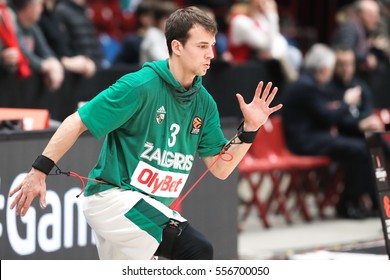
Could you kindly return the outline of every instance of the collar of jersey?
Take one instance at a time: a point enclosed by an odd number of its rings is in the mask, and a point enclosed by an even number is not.
[[[168,60],[162,60],[154,62],[145,63],[144,67],[147,66],[152,68],[168,85],[168,86],[172,88],[172,93],[175,99],[180,103],[184,104],[189,102],[196,97],[201,87],[202,78],[200,76],[196,76],[193,81],[192,87],[188,90],[181,85],[173,76],[171,72],[168,67]]]

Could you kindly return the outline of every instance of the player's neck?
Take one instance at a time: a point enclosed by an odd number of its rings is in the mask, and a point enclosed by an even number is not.
[[[183,87],[187,89],[191,88],[193,81],[195,76],[193,74],[189,74],[188,72],[182,64],[178,63],[174,58],[170,58],[168,61],[169,68],[171,72],[174,77]]]

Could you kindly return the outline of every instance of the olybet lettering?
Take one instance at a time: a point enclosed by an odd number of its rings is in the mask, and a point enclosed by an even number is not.
[[[151,169],[145,169],[139,174],[138,178],[138,182],[142,184],[146,185],[150,188],[152,188],[152,194],[156,193],[158,190],[168,192],[177,192],[178,186],[183,183],[181,177],[178,181],[174,181],[172,176],[166,175],[164,179],[164,177],[160,177],[158,172],[154,173]]]

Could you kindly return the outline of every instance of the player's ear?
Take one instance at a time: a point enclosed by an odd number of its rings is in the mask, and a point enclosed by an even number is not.
[[[182,45],[180,41],[176,40],[172,40],[171,44],[172,50],[173,53],[179,56],[181,55],[182,47]]]

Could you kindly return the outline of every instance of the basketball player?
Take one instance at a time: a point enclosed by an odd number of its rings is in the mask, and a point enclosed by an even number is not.
[[[41,155],[35,161],[31,170],[24,180],[10,195],[17,194],[10,208],[16,207],[16,214],[24,216],[35,196],[40,196],[40,204],[45,208],[46,176],[82,133],[88,129],[97,139],[106,137],[97,163],[88,176],[100,182],[89,182],[84,191],[83,207],[86,220],[95,232],[98,252],[101,259],[150,259],[154,256],[162,256],[169,259],[213,259],[213,248],[203,235],[196,230],[177,212],[168,207],[178,197],[187,179],[197,152],[215,177],[224,179],[232,172],[250,147],[258,130],[266,121],[270,114],[280,109],[282,105],[269,107],[278,89],[269,82],[263,90],[263,82],[259,83],[252,101],[248,105],[239,93],[237,97],[244,119],[235,139],[229,142],[222,133],[216,104],[201,82],[201,76],[205,75],[211,64],[217,24],[195,6],[175,11],[167,21],[166,36],[170,57],[166,60],[147,63],[137,72],[125,75],[65,120],[53,136]],[[218,156],[225,147],[234,158],[229,162],[221,160]]]

